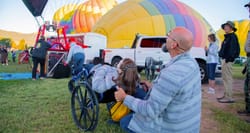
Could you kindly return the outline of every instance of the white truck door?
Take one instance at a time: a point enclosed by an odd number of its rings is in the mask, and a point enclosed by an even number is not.
[[[136,64],[139,66],[145,66],[145,61],[146,57],[153,57],[155,60],[160,61],[160,60],[164,62],[164,63],[170,60],[170,56],[169,53],[164,53],[161,48],[164,43],[166,42],[166,38],[162,37],[142,37],[138,44],[137,45],[135,56],[136,58]]]
[[[86,33],[84,37],[84,44],[92,47],[85,50],[85,62],[87,63],[93,59],[94,57],[98,57],[100,53],[99,54],[100,50],[101,49],[105,49],[107,45],[107,38],[104,36],[100,34],[94,33],[88,32],[90,33]]]

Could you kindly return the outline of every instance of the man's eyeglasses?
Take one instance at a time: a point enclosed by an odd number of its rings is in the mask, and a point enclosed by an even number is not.
[[[169,39],[170,39],[176,42],[177,43],[177,47],[182,50],[185,51],[185,49],[184,49],[179,46],[179,42],[177,40],[170,36],[171,31],[166,35],[168,40]]]

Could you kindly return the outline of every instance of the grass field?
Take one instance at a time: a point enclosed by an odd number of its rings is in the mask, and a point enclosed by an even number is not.
[[[39,80],[35,81],[29,80],[10,80],[8,81],[0,80],[0,133],[29,132],[49,132],[54,133],[59,132],[64,133],[77,132],[81,131],[76,127],[74,123],[71,115],[70,104],[70,94],[68,90],[67,85],[69,79],[46,79],[44,80]],[[95,131],[97,133],[121,133],[120,127],[117,125],[108,124],[107,121],[109,119],[109,115],[105,105],[100,105],[100,113],[99,122],[97,127]],[[15,65],[10,63],[9,66],[0,66],[0,72],[20,72],[24,72],[30,69],[28,65]]]
[[[8,81],[0,80],[0,133],[27,132],[46,132],[53,133],[60,132],[62,133],[81,132],[75,125],[72,118],[71,114],[70,105],[70,94],[68,90],[67,85],[69,79],[47,79],[43,80],[39,80],[35,81],[29,80],[16,80]],[[234,122],[233,131],[238,132],[247,131],[244,129],[249,129],[248,125],[242,125],[242,123],[236,121],[240,118],[236,118],[230,114],[226,113],[219,109],[214,109],[213,111],[215,114],[215,118],[223,128],[228,126],[227,124],[231,122],[237,120]],[[118,125],[112,125],[107,123],[109,116],[105,105],[100,105],[100,115],[97,128],[94,132],[99,133],[123,133]],[[9,66],[0,66],[0,72],[24,72],[31,71],[30,66],[26,64],[18,65],[10,63]],[[234,77],[239,79],[245,78],[240,74],[239,74],[242,69],[242,66],[233,66],[234,73]],[[230,128],[225,131],[229,131],[232,129]]]

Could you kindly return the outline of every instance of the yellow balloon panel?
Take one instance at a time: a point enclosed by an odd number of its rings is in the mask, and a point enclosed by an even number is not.
[[[65,15],[68,14],[73,11],[77,9],[78,8],[78,4],[69,4],[67,5],[66,5],[62,7],[55,12],[53,17],[53,21],[59,22],[62,18],[64,18]]]
[[[114,28],[122,24],[127,22],[128,21],[132,21],[138,18],[142,17],[149,16],[145,10],[140,6],[136,4],[133,3],[136,3],[131,1],[129,2],[123,3],[119,5],[119,8],[114,7],[111,11],[108,12],[109,15],[107,17],[105,14],[103,18],[102,16],[102,21],[98,21],[96,25],[93,27],[94,31],[96,30],[95,26],[102,27],[106,27],[104,28],[108,31],[110,31]],[[127,8],[128,7],[130,8]],[[110,21],[111,20],[113,21]]]
[[[127,0],[127,1],[115,7],[102,17],[95,25],[92,29],[93,32],[96,32],[107,36],[108,44],[108,48],[119,48],[130,45],[131,46],[136,33],[155,36],[164,35],[175,27],[178,26],[183,26],[189,29],[193,33],[195,34],[194,45],[196,47],[204,47],[207,43],[207,35],[211,29],[211,26],[207,24],[203,17],[189,7],[182,3],[175,0],[157,1],[159,0]]]
[[[131,21],[122,25],[119,26],[112,30],[112,32],[106,31],[110,33],[111,33],[108,41],[108,47],[117,48],[121,48],[125,46],[126,47],[130,47],[133,41],[131,38],[135,38],[135,35],[138,33],[145,35],[165,35],[166,31],[161,27],[165,27],[164,25],[163,17],[159,15],[159,16],[150,17],[146,17],[138,19],[135,21]],[[121,41],[125,40],[124,41],[124,42]],[[145,28],[146,27],[148,28]]]

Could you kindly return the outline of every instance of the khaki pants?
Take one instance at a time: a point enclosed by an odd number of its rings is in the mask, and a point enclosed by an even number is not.
[[[222,62],[222,75],[223,83],[225,88],[225,92],[224,93],[225,98],[232,99],[233,97],[232,84],[233,80],[232,75],[232,62],[227,62],[226,64],[225,59],[223,59]]]

